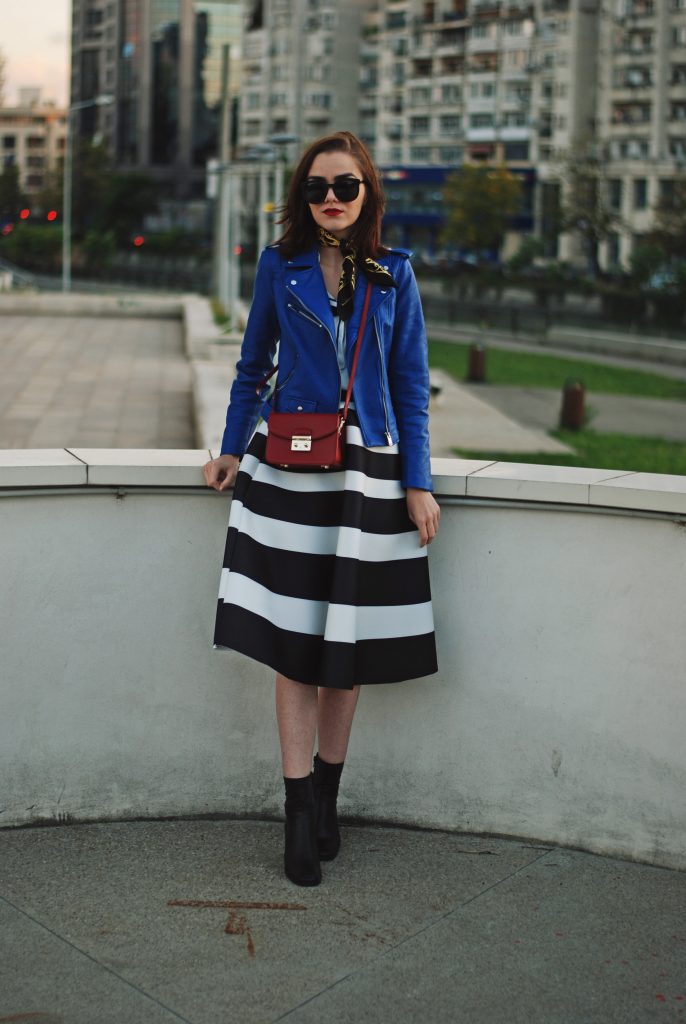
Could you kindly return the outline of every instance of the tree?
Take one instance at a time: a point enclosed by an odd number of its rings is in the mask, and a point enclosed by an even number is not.
[[[73,163],[73,199],[72,226],[74,239],[82,239],[91,232],[112,233],[118,245],[125,245],[134,231],[140,230],[145,215],[158,209],[157,186],[151,178],[142,173],[116,174],[105,146],[94,146],[84,139],[75,148]],[[37,195],[36,203],[43,212],[53,208],[61,211],[63,203],[63,167],[51,175],[42,192]]]
[[[26,198],[20,186],[19,169],[14,163],[4,167],[0,179],[0,221],[13,221],[17,219],[19,212],[26,204]]]
[[[466,165],[448,177],[443,194],[447,217],[442,236],[443,243],[453,243],[476,252],[488,249],[499,251],[502,245],[508,221],[519,209],[521,200],[521,184],[504,166],[488,166]]]
[[[576,152],[569,154],[561,169],[561,176],[564,184],[560,223],[561,230],[575,234],[580,238],[586,256],[590,277],[598,277],[600,273],[598,254],[599,244],[610,236],[621,224],[621,218],[610,206],[609,186],[602,163],[596,156],[590,143],[583,143]]]

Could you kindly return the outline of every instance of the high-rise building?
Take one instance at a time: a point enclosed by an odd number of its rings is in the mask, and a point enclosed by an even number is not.
[[[72,104],[86,103],[104,94],[113,97],[112,104],[89,104],[77,114],[79,135],[103,138],[120,170],[144,170],[160,183],[163,197],[185,201],[205,195],[205,167],[207,159],[217,154],[220,115],[222,49],[225,44],[234,48],[233,87],[237,92],[242,12],[241,0],[73,0]]]
[[[627,265],[632,252],[654,223],[654,207],[661,200],[669,200],[676,178],[684,179],[686,168],[686,0],[618,0],[601,19],[596,135],[607,178],[610,204],[618,216],[617,227],[605,245],[603,255],[606,266]]]
[[[239,128],[239,148],[245,152],[276,137],[293,137],[292,154],[328,131],[346,129],[357,132],[360,124],[360,58],[361,30],[365,0],[251,0],[246,5],[246,18],[244,27]]]

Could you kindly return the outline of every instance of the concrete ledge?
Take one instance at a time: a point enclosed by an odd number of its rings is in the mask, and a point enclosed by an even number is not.
[[[540,502],[661,512],[686,515],[686,476],[628,472],[588,468],[444,458],[433,458],[432,463],[434,490],[437,496],[497,499],[506,502]],[[156,487],[205,487],[202,467],[207,460],[218,456],[219,448],[194,449],[21,449],[0,450],[0,490],[22,487],[51,487],[121,485]]]
[[[341,813],[363,819],[460,831],[518,836],[686,869],[686,792],[685,573],[686,478],[441,459],[434,467],[442,510],[441,531],[429,550],[439,670],[435,677],[364,689],[351,746]],[[208,451],[100,451],[81,448],[53,453],[4,453],[0,535],[2,659],[0,678],[0,825],[213,814],[276,816],[282,811],[271,671],[246,657],[211,646],[231,496],[206,489],[200,470]]]

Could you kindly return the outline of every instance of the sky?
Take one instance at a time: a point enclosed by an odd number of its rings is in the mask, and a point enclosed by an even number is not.
[[[43,99],[54,99],[60,104],[66,104],[68,83],[69,37],[71,9],[70,0],[0,0],[0,50],[5,58],[5,78],[4,101],[8,107],[17,103],[19,86],[41,86]]]

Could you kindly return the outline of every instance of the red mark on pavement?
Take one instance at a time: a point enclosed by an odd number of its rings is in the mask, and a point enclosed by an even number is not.
[[[666,1002],[666,996],[663,994],[656,994],[656,1000],[660,1001],[661,1002]]]
[[[686,998],[683,994],[681,994],[674,997],[676,1001],[684,1001]]]
[[[55,1018],[44,1012],[31,1012],[27,1013],[23,1013],[0,1018],[0,1024],[10,1024],[10,1022],[20,1022],[32,1020],[43,1020],[47,1021],[51,1020],[55,1020]]]
[[[229,909],[231,912],[224,930],[226,934],[246,936],[246,946],[249,957],[254,959],[256,951],[251,929],[244,914],[238,915],[237,910],[280,910],[303,911],[308,908],[301,904],[281,903],[254,901],[217,900],[201,900],[179,899],[168,901],[168,906],[174,906],[207,909]]]

